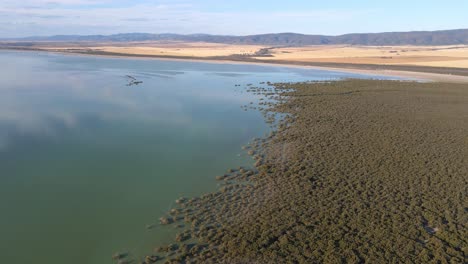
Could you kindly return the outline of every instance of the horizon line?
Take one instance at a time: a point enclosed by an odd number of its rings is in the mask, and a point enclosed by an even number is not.
[[[161,33],[139,32],[124,32],[109,34],[66,34],[44,35],[34,35],[22,37],[0,37],[0,39],[7,40],[18,40],[32,38],[47,38],[61,36],[81,36],[79,37],[88,36],[110,36],[132,34],[162,35],[168,35],[191,36],[199,35],[212,36],[239,37],[243,37],[265,35],[293,34],[299,35],[310,36],[316,36],[335,37],[348,35],[359,34],[375,34],[398,33],[421,33],[451,31],[468,30],[468,28],[456,28],[454,29],[428,30],[421,30],[399,31],[365,32],[354,32],[334,35],[322,34],[311,34],[294,32],[258,33],[256,34],[238,35],[212,34],[208,33],[192,33],[188,34],[167,32]]]

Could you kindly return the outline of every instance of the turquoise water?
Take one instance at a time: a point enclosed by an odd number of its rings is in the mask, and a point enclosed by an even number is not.
[[[111,257],[114,252],[130,252],[135,259],[144,254],[152,252],[152,248],[173,238],[174,232],[171,228],[157,226],[149,231],[146,225],[157,224],[158,220],[180,196],[193,196],[216,190],[215,176],[224,173],[228,168],[251,164],[251,160],[241,151],[241,147],[254,137],[260,137],[269,131],[261,115],[255,111],[244,111],[239,107],[257,98],[234,85],[264,82],[320,80],[359,76],[348,74],[280,67],[192,62],[74,56],[30,52],[24,53],[2,51],[0,55],[1,69],[0,76],[0,263],[73,264],[100,264],[113,263]],[[144,83],[127,87],[129,79],[126,75],[132,75]]]

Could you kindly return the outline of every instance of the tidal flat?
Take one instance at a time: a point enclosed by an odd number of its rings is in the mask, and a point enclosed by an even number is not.
[[[243,166],[250,167],[254,162],[241,147],[254,137],[262,137],[271,130],[259,111],[247,111],[240,107],[262,97],[246,92],[243,87],[267,81],[275,82],[356,78],[365,78],[369,76],[317,70],[250,65],[82,56],[34,52],[0,51],[0,61],[5,65],[0,72],[0,243],[1,263],[72,264],[106,264],[115,263],[114,257],[136,260],[156,247],[174,239],[179,229],[159,225],[159,218],[172,207],[180,196],[193,197],[218,190],[215,175],[223,176],[227,168]]]
[[[270,136],[254,140],[246,148],[256,161],[254,167],[231,169],[216,179],[226,183],[219,191],[196,197],[179,199],[176,206],[160,219],[162,225],[175,225],[182,229],[172,244],[157,248],[144,259],[143,263],[165,262],[170,263],[465,263],[468,252],[467,178],[468,172],[468,90],[466,85],[460,84],[351,79],[342,81],[320,82],[277,83],[262,87],[249,87],[249,91],[275,100],[263,104],[259,110],[270,120],[275,113],[281,116]]]

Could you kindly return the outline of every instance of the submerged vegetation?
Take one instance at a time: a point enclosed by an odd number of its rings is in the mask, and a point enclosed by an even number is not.
[[[465,263],[468,252],[467,205],[468,145],[468,90],[466,85],[369,80],[346,80],[329,82],[267,84],[268,88],[248,87],[250,92],[263,94],[267,98],[255,106],[245,107],[259,109],[272,124],[276,123],[276,130],[267,138],[254,140],[244,148],[255,160],[255,167],[233,169],[215,179],[223,183],[219,191],[194,198],[177,199],[177,206],[160,219],[162,224],[176,225],[180,230],[173,244],[155,249],[154,253],[144,259],[143,263],[165,262],[172,263],[416,263]]]

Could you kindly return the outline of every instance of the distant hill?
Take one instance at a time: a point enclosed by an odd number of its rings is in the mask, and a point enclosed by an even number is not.
[[[377,33],[347,34],[336,36],[314,35],[309,35],[293,33],[283,33],[240,36],[231,36],[200,34],[183,35],[177,34],[160,34],[138,33],[130,33],[110,35],[90,35],[86,36],[76,35],[61,35],[46,37],[30,37],[18,39],[9,39],[19,41],[42,41],[65,42],[122,42],[145,41],[181,41],[222,43],[231,44],[253,44],[277,46],[323,45],[332,44],[367,45],[373,45],[377,46],[384,45],[449,45],[468,44],[468,29],[459,29],[457,30],[427,31],[399,32]]]

